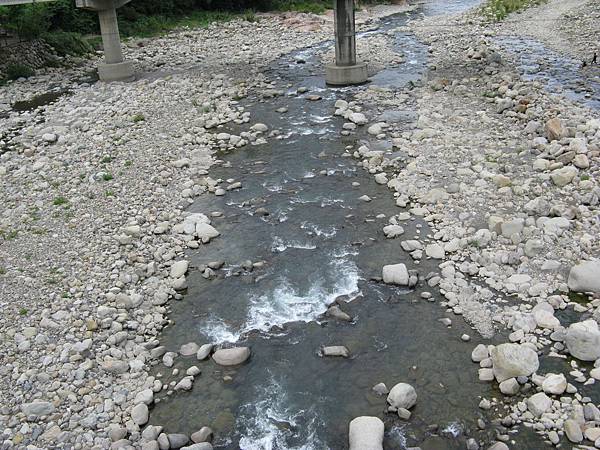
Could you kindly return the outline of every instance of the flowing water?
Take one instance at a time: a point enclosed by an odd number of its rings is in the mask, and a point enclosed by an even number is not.
[[[426,223],[414,219],[403,224],[406,234],[399,239],[386,239],[381,230],[391,215],[400,212],[386,187],[378,185],[345,151],[347,146],[357,147],[356,136],[340,137],[342,119],[332,116],[334,100],[346,98],[356,88],[326,89],[318,54],[326,45],[293,53],[277,61],[266,74],[287,94],[264,101],[258,94],[242,101],[254,120],[280,131],[279,138],[270,137],[267,144],[247,147],[222,155],[221,162],[210,171],[213,178],[241,180],[243,188],[222,196],[202,195],[189,210],[193,212],[223,212],[212,223],[222,234],[209,245],[188,253],[192,264],[187,295],[171,305],[173,324],[164,330],[160,340],[171,351],[188,342],[251,346],[252,358],[237,368],[224,368],[192,358],[177,357],[175,367],[184,370],[194,364],[202,370],[190,392],[161,397],[151,414],[151,423],[164,425],[166,431],[191,433],[208,424],[215,432],[215,449],[346,449],[348,422],[358,415],[375,415],[386,423],[385,449],[402,449],[417,445],[424,449],[463,449],[468,436],[493,441],[494,427],[480,432],[475,421],[484,413],[477,407],[481,396],[502,398],[492,384],[477,382],[477,366],[470,361],[470,350],[481,341],[475,336],[469,344],[460,340],[462,333],[475,334],[455,315],[450,329],[437,320],[446,314],[434,289],[432,303],[419,297],[428,287],[420,283],[415,289],[393,288],[375,280],[384,264],[403,262],[423,276],[440,269],[430,261],[414,262],[400,247],[400,239],[422,238],[428,233]],[[404,65],[373,77],[374,84],[401,87],[425,74],[427,51],[410,33],[397,32],[394,38],[406,56]],[[384,381],[390,389],[397,382],[407,382],[416,387],[419,399],[408,422],[386,412],[386,399],[373,393],[372,386]],[[474,5],[474,0],[432,1],[413,12],[384,19],[379,30],[393,29],[420,15],[441,13],[450,4],[455,12]],[[343,295],[342,308],[353,317],[352,322],[340,322],[323,317],[328,305]],[[532,433],[522,429],[511,449],[547,448]],[[349,359],[320,357],[320,348],[325,345],[345,345],[352,353]],[[227,263],[208,281],[192,269],[219,259]],[[404,129],[412,128],[415,115],[408,111],[398,116]],[[165,382],[180,379],[160,365],[156,372]],[[382,140],[370,144],[391,153],[391,144]],[[309,102],[305,95],[318,93],[323,99]],[[297,95],[298,87],[309,87],[309,94]],[[265,262],[250,270],[247,261]],[[257,207],[267,209],[269,216],[256,213]],[[369,203],[358,198],[365,194],[373,199]],[[289,108],[286,114],[275,112],[280,107]]]
[[[600,109],[600,65],[582,67],[582,61],[556,53],[534,39],[510,36],[495,39],[499,44],[516,57],[517,61],[525,79],[539,81],[545,84],[546,88],[551,92],[564,94],[566,97],[586,105],[591,108]]]

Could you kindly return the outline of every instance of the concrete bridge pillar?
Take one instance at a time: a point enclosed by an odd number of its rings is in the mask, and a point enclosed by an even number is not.
[[[366,82],[368,77],[367,71],[367,67],[365,63],[357,63],[356,58],[355,27],[354,0],[334,0],[335,51],[335,63],[326,66],[326,80],[327,84],[336,85],[345,85],[358,84]]]
[[[132,62],[124,61],[123,57],[116,13],[116,9],[131,0],[76,0],[76,5],[82,8],[93,10],[98,12],[105,58],[105,63],[98,65],[98,73],[100,80],[108,82],[113,81],[130,81],[134,79],[134,74]]]

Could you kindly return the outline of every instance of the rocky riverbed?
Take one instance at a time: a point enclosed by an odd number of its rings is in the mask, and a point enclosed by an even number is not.
[[[299,348],[297,381],[332,375],[314,362],[333,357],[345,373],[362,362],[366,369],[329,390],[343,405],[339,420],[350,414],[361,418],[323,425],[340,437],[298,442],[298,426],[310,431],[321,428],[277,402],[289,394],[274,382],[254,406],[270,411],[268,431],[277,430],[297,448],[343,447],[359,448],[435,448],[542,448],[554,445],[600,446],[600,397],[594,382],[600,378],[599,283],[598,163],[600,152],[600,114],[590,100],[600,69],[592,66],[581,71],[580,97],[550,91],[548,80],[526,76],[518,56],[501,39],[534,37],[558,52],[566,52],[549,34],[528,31],[530,17],[558,21],[563,29],[598,16],[597,3],[555,1],[498,25],[485,23],[475,12],[429,17],[437,2],[426,2],[423,11],[383,26],[365,19],[359,48],[377,80],[371,85],[333,92],[318,86],[323,61],[331,59],[327,19],[265,15],[257,24],[241,21],[173,33],[162,38],[130,43],[125,50],[141,75],[135,83],[95,84],[87,74],[96,61],[84,61],[74,69],[56,69],[2,87],[0,157],[3,209],[0,218],[1,348],[0,418],[4,448],[192,448],[271,448],[292,448],[288,441],[265,441],[258,421],[233,444],[227,431],[236,418],[231,411],[216,422],[174,426],[186,403],[202,410],[203,398],[196,388],[211,372],[211,392],[233,409],[235,390],[246,393],[239,380],[258,386],[273,345]],[[277,159],[277,142],[294,141],[294,127],[337,141],[328,147],[343,163],[331,162],[320,172],[303,171],[305,182],[349,191],[337,198],[320,198],[350,208],[330,216],[359,231],[325,241],[331,229],[312,228],[269,245],[269,255],[259,257],[259,237],[228,209],[238,209],[264,227],[272,220],[284,223],[286,210],[272,211],[258,199],[240,198],[270,163],[251,156],[264,147]],[[270,254],[309,247],[316,236],[333,257],[346,258],[341,241],[385,242],[383,246],[330,266],[301,255],[291,264],[310,264],[339,288],[310,303],[321,291],[289,296],[294,306],[265,312],[263,303],[252,304],[255,321],[208,329],[203,312],[185,304],[204,279],[215,296],[223,294],[234,276],[257,283],[274,273]],[[352,334],[377,337],[373,348],[402,344],[383,357],[400,367],[405,359],[431,354],[428,345],[445,346],[451,373],[422,356],[423,362],[397,370],[376,359],[374,349],[352,339]],[[366,319],[393,323],[393,303],[418,304],[404,313],[421,319],[418,339]],[[352,177],[355,169],[374,176],[374,186],[348,179],[338,183],[328,165]],[[446,399],[468,425],[440,426]],[[51,102],[35,101],[16,110],[11,105],[52,91]],[[293,120],[312,109],[328,113],[297,124]],[[590,33],[575,34],[573,48],[585,49]],[[373,308],[354,297],[377,298],[376,290],[386,301]],[[306,389],[307,406],[323,394]],[[218,305],[210,305],[212,313],[236,314]],[[364,400],[350,401],[359,382]],[[266,181],[264,187],[278,192],[287,188]],[[295,202],[306,201],[300,190],[290,193]],[[302,65],[302,78],[285,77]],[[329,157],[318,150],[309,164]],[[227,158],[245,151],[245,162]],[[200,336],[178,322],[203,329]],[[475,2],[455,2],[458,11]],[[463,358],[474,363],[454,368]]]

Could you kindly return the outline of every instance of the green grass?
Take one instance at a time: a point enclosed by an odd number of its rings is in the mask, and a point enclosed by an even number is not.
[[[113,175],[110,173],[104,173],[102,177],[104,181],[111,181],[113,179]]]
[[[64,197],[60,196],[58,197],[56,197],[53,201],[53,205],[58,206],[64,205],[68,204],[68,200]]]
[[[54,31],[50,32],[42,33],[41,37],[44,41],[54,48],[57,53],[62,56],[71,55],[78,56],[87,54],[93,52],[93,47],[78,33],[59,31]]]
[[[238,14],[222,11],[195,11],[190,14],[182,17],[172,17],[161,15],[142,16],[134,21],[119,20],[119,28],[123,37],[152,37],[164,34],[174,29],[183,27],[196,28],[205,28],[214,22],[224,22],[232,20],[238,16]]]
[[[18,63],[14,63],[16,64],[11,64],[7,66],[6,71],[6,79],[11,80],[15,80],[19,78],[28,78],[34,75],[35,73],[34,69],[24,64]]]
[[[139,114],[135,114],[132,118],[132,120],[135,124],[136,123],[140,122],[145,121],[145,117],[143,114],[137,113]]]
[[[493,21],[503,21],[510,13],[522,10],[532,6],[536,6],[547,2],[547,0],[488,0],[481,9],[484,16]]]
[[[29,311],[27,310],[29,309],[24,308],[20,308],[19,311],[19,315],[23,316],[27,315]]]

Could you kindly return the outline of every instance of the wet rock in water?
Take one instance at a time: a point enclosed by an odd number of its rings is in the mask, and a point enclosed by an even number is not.
[[[206,223],[197,223],[196,226],[196,233],[198,237],[203,243],[208,243],[211,239],[221,235],[215,228],[210,225]]]
[[[564,424],[565,433],[570,442],[578,443],[583,441],[583,434],[580,425],[576,421],[572,419],[567,419]]]
[[[388,265],[384,266],[382,270],[382,276],[384,283],[390,284],[394,284],[406,286],[409,284],[409,273],[404,263],[398,263],[400,264]]]
[[[377,417],[361,416],[352,420],[349,425],[349,450],[383,450],[384,429],[385,429],[383,421]]]
[[[530,346],[508,343],[496,346],[491,352],[492,361],[494,374],[498,382],[504,381],[510,378],[515,378],[521,376],[528,376],[536,372],[539,367],[539,361],[537,353]]]
[[[401,235],[404,234],[404,229],[402,226],[398,225],[388,225],[383,228],[383,231],[386,237],[390,239]]]
[[[204,426],[206,427],[203,427],[198,431],[194,433],[190,436],[192,441],[196,443],[208,442],[212,440],[213,431],[210,427]]]
[[[536,394],[527,399],[527,405],[528,409],[534,416],[539,417],[550,409],[552,405],[552,399],[547,396],[544,392],[540,392]]]
[[[361,113],[352,113],[348,118],[349,120],[357,125],[364,125],[368,123],[368,121],[365,115]]]
[[[171,433],[167,435],[170,446],[170,448],[174,449],[178,449],[186,445],[189,441],[189,439],[187,435],[180,433]]]
[[[268,126],[262,123],[256,123],[250,128],[252,131],[264,133],[265,132],[269,130]]]
[[[179,278],[184,275],[185,275],[188,269],[188,262],[186,261],[178,261],[172,264],[170,271],[170,277],[173,278]]]
[[[191,342],[181,346],[180,349],[179,353],[183,356],[191,356],[197,353],[199,349],[199,347],[196,343],[192,342]]]
[[[384,383],[379,383],[372,387],[372,389],[373,391],[380,395],[386,395],[390,392],[389,391],[387,387]]]
[[[405,420],[409,420],[411,416],[412,415],[410,411],[404,408],[398,408],[397,413],[400,419]]]
[[[321,352],[323,356],[328,357],[341,357],[348,358],[350,354],[348,349],[344,346],[327,346],[322,348]]]
[[[410,384],[404,383],[397,383],[391,390],[387,397],[387,401],[392,407],[396,408],[400,408],[409,409],[414,406],[417,400],[417,394],[414,388]]]
[[[213,360],[218,364],[224,366],[230,366],[242,364],[244,362],[249,358],[251,353],[250,348],[246,347],[236,347],[234,348],[224,349],[220,349],[215,352],[212,356]]]
[[[478,344],[472,352],[471,357],[472,361],[475,362],[480,362],[489,357],[488,347],[486,345],[482,344]]]
[[[210,354],[211,353],[213,348],[213,344],[203,344],[199,349],[196,354],[196,356],[198,360],[203,360],[207,358]]]
[[[585,361],[594,361],[600,358],[600,331],[597,322],[593,318],[585,321],[571,324],[567,330],[566,337],[566,345],[571,355],[578,359]]]
[[[562,395],[565,391],[567,387],[567,382],[566,378],[564,374],[556,374],[548,373],[546,377],[542,384],[542,388],[545,393],[556,395]]]
[[[188,391],[192,389],[194,378],[194,376],[186,376],[177,383],[174,388],[175,391]]]
[[[509,448],[505,443],[501,442],[497,442],[488,448],[488,450],[509,450]]]
[[[359,196],[359,200],[366,202],[370,202],[372,200],[368,195],[364,195],[360,197]]]
[[[585,261],[571,268],[568,279],[568,285],[570,290],[577,292],[589,292],[600,293],[600,261]]]
[[[545,302],[540,302],[533,308],[532,313],[537,325],[542,328],[546,328],[553,329],[557,328],[561,326],[560,322],[554,315],[554,309],[549,303]]]
[[[196,443],[189,446],[182,447],[180,450],[213,450],[213,445],[207,442],[203,442],[201,443]]]
[[[352,321],[352,317],[348,314],[341,310],[341,309],[338,305],[334,305],[334,306],[329,307],[326,313],[326,316],[339,320],[345,321],[349,322]]]

